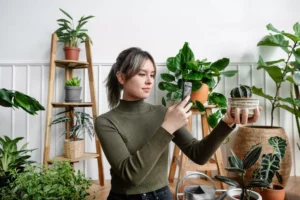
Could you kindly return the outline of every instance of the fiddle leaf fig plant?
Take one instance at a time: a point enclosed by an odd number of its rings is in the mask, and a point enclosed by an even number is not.
[[[208,99],[208,103],[211,104],[217,105],[220,109],[208,117],[208,122],[211,127],[215,126],[226,110],[227,105],[226,102],[226,98],[223,94],[212,92],[217,86],[220,81],[222,76],[230,77],[235,75],[237,72],[237,70],[232,70],[224,71],[228,65],[230,60],[227,58],[223,58],[213,62],[208,61],[206,58],[201,60],[195,58],[194,54],[186,41],[183,46],[179,51],[176,56],[168,58],[166,63],[169,73],[163,73],[159,76],[164,80],[160,82],[158,86],[160,90],[168,92],[166,93],[166,100],[163,96],[162,100],[162,104],[166,106],[166,102],[169,101],[173,102],[181,98],[182,92],[183,82],[187,81],[192,83],[192,91],[196,91],[202,87],[202,83],[208,85],[210,93]],[[200,112],[205,112],[204,106],[201,102],[197,101],[193,102]]]

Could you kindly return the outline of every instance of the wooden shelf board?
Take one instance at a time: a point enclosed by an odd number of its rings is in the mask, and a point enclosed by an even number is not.
[[[58,107],[68,107],[66,106],[75,107],[92,107],[93,105],[93,103],[91,102],[52,102],[52,104],[51,102],[52,106],[57,108]]]
[[[87,68],[89,63],[87,62],[80,61],[70,60],[55,60],[56,65],[57,67],[68,68],[74,68],[78,69]]]
[[[85,160],[96,158],[100,155],[96,153],[92,153],[86,152],[82,157],[71,159],[64,157],[64,155],[57,156],[52,158],[47,162],[52,163],[53,160],[56,161],[60,162],[65,161],[67,161],[73,163]]]

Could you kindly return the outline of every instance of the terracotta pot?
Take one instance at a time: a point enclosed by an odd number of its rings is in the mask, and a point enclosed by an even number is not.
[[[263,199],[264,200],[284,200],[285,196],[285,190],[283,186],[274,184],[273,187],[273,189],[267,188],[264,189],[260,191],[259,192]]]
[[[208,85],[204,84],[202,84],[201,88],[196,91],[193,91],[191,94],[191,100],[194,102],[196,102],[196,100],[200,101],[203,104],[207,101],[209,92],[209,88]]]
[[[64,147],[65,157],[71,159],[80,157],[84,155],[84,140],[82,139],[80,139],[75,141],[69,140],[65,140],[64,143]]]
[[[286,134],[284,129],[280,127],[260,126],[240,126],[234,139],[233,144],[233,150],[238,157],[242,159],[247,152],[249,151],[252,146],[258,143],[262,143],[262,152],[260,157],[258,161],[255,165],[251,167],[247,173],[245,178],[246,182],[250,180],[252,175],[253,170],[260,166],[262,154],[273,153],[273,147],[267,142],[270,137],[278,136],[286,140],[287,144],[286,152],[281,164],[279,172],[281,174],[283,181],[283,186],[285,187],[287,183],[290,176],[291,168],[292,164],[291,149],[288,138]],[[275,175],[273,179],[273,184],[279,184]]]
[[[79,57],[79,55],[80,49],[75,47],[64,47],[65,55],[65,59],[68,60],[74,60],[78,61]]]

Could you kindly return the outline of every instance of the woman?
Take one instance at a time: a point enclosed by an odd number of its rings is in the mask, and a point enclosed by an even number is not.
[[[199,164],[205,164],[221,144],[224,139],[228,136],[235,126],[234,124],[243,124],[255,122],[259,116],[260,110],[257,109],[254,118],[247,119],[248,114],[247,110],[242,110],[242,118],[232,118],[228,109],[225,116],[207,137],[199,141],[193,137],[184,126],[188,121],[188,117],[192,114],[190,110],[192,104],[188,102],[190,97],[188,96],[180,103],[172,106],[167,109],[162,106],[149,104],[144,101],[149,95],[154,82],[156,71],[155,63],[152,57],[149,53],[138,48],[129,48],[120,53],[107,78],[106,83],[109,105],[112,110],[100,116],[96,119],[95,126],[97,135],[100,141],[104,152],[111,166],[111,189],[108,200],[121,199],[155,199],[172,200],[172,195],[168,187],[168,146],[172,140],[190,159]],[[240,112],[237,108],[234,116],[239,116]],[[123,96],[121,99],[121,92],[123,89]]]

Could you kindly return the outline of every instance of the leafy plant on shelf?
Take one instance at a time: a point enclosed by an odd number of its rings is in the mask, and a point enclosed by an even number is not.
[[[76,27],[70,14],[67,13],[67,12],[60,8],[60,11],[69,19],[64,19],[62,18],[57,20],[58,24],[60,27],[54,32],[57,34],[58,38],[58,42],[62,42],[67,47],[78,47],[78,41],[81,41],[81,43],[85,42],[86,38],[90,38],[88,34],[87,33],[88,29],[83,29],[83,26],[87,23],[89,18],[90,19],[94,17],[95,16],[90,16],[92,15],[86,17],[82,16],[78,22],[78,24]]]
[[[80,84],[81,80],[77,77],[73,77],[69,80],[65,81],[65,86],[80,86]]]
[[[166,106],[166,101],[170,101],[173,102],[181,98],[182,92],[183,82],[186,81],[192,82],[192,91],[196,91],[202,87],[202,83],[208,85],[210,93],[209,92],[208,103],[216,105],[220,108],[217,111],[208,117],[208,122],[211,127],[214,127],[222,116],[226,111],[227,104],[225,96],[222,94],[214,92],[213,91],[217,86],[221,79],[221,76],[232,77],[237,73],[237,70],[232,70],[224,71],[229,63],[229,58],[224,58],[220,59],[214,62],[210,62],[206,59],[198,60],[200,59],[195,59],[193,51],[190,49],[189,45],[186,41],[175,57],[168,57],[166,65],[167,66],[169,73],[163,73],[160,75],[163,81],[160,82],[158,86],[160,90],[167,91],[166,100],[164,96],[162,99],[162,104]],[[197,101],[193,102],[201,113],[205,111],[204,106],[201,102]]]
[[[24,170],[24,172],[19,174],[15,173],[13,175],[14,181],[8,186],[0,189],[0,196],[4,199],[17,200],[22,199],[26,200],[39,199],[56,199],[61,200],[65,199],[74,200],[83,200],[90,196],[90,194],[87,190],[91,187],[91,180],[86,178],[78,169],[77,173],[68,162],[54,162],[53,166],[41,165],[37,165],[33,166],[27,165]]]
[[[71,128],[69,132],[67,131],[66,131],[62,134],[69,134],[71,140],[75,141],[81,138],[79,137],[84,134],[87,133],[91,139],[94,135],[94,129],[92,121],[90,121],[94,119],[88,114],[83,112],[75,112],[74,116],[76,117],[75,123]],[[67,116],[62,116],[52,121],[51,125],[61,123],[72,123],[72,121],[71,117]],[[56,114],[59,115],[63,114],[65,113],[73,111],[71,110],[67,110]]]
[[[4,88],[0,89],[0,106],[6,107],[19,108],[23,109],[26,112],[32,115],[36,115],[37,113],[37,111],[44,110],[46,109],[36,100],[36,99],[25,94],[21,92],[12,90],[8,90]]]
[[[228,159],[230,164],[230,167],[225,168],[226,170],[230,172],[234,172],[238,175],[242,177],[241,183],[239,183],[234,180],[224,176],[217,175],[215,178],[220,181],[230,185],[233,186],[240,187],[242,191],[240,198],[242,200],[246,200],[250,199],[250,193],[248,188],[261,187],[266,187],[269,185],[267,181],[262,179],[256,178],[255,178],[248,183],[245,183],[245,176],[248,170],[256,163],[260,156],[262,150],[262,146],[261,144],[257,144],[253,146],[252,147],[242,160],[238,158],[232,150],[231,149],[232,155],[230,155]]]
[[[300,78],[300,25],[297,21],[293,27],[294,33],[290,33],[285,31],[280,31],[273,26],[271,23],[266,26],[271,33],[260,41],[256,46],[263,46],[278,47],[282,49],[286,54],[286,58],[281,58],[271,61],[265,62],[261,56],[259,58],[257,70],[261,69],[265,70],[274,82],[276,86],[275,90],[273,95],[267,94],[260,88],[252,87],[253,93],[269,100],[271,104],[271,126],[273,126],[274,114],[274,110],[277,108],[281,108],[293,114],[296,120],[299,137],[300,139],[300,125],[299,121],[300,113],[300,94],[299,90]],[[289,97],[281,97],[279,92],[282,84],[287,81],[290,82],[294,87],[296,97],[294,98],[292,93]],[[298,142],[298,147],[300,151],[300,146]]]

